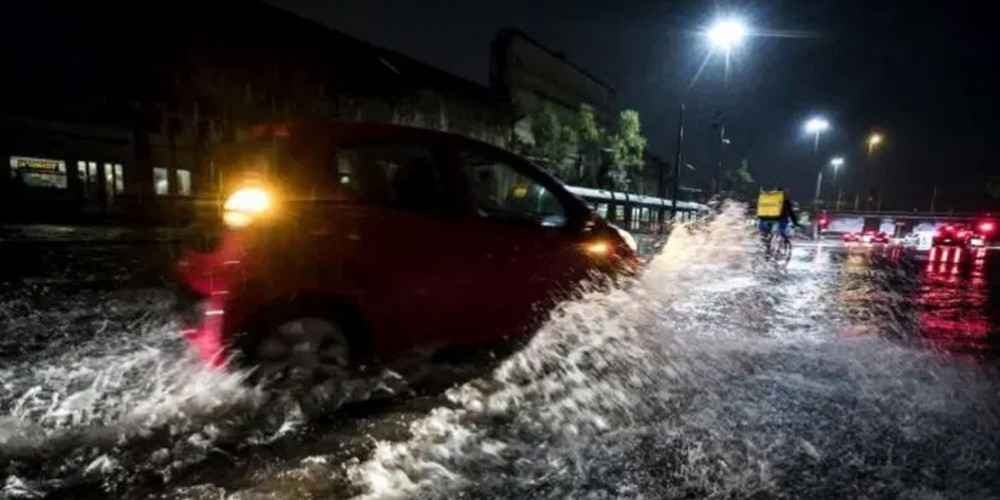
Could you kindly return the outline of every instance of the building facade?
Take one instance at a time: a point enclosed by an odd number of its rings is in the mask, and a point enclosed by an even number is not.
[[[115,221],[121,220],[181,222],[193,199],[213,186],[212,152],[235,140],[239,129],[261,122],[303,119],[325,119],[407,124],[455,132],[504,145],[515,116],[504,97],[491,89],[454,76],[394,52],[384,50],[255,0],[149,0],[144,2],[39,0],[29,3],[11,2],[2,6],[9,42],[0,46],[0,61],[8,72],[0,82],[0,214],[3,220]]]

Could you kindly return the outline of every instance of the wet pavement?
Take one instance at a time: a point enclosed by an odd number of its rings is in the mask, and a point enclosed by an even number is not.
[[[702,498],[991,498],[1000,496],[1000,372],[1000,259],[994,253],[918,252],[895,248],[845,247],[837,243],[800,244],[787,266],[762,261],[734,209],[702,229],[676,234],[639,280],[620,290],[588,294],[559,308],[526,347],[481,374],[460,361],[425,367],[450,390],[420,389],[388,372],[359,386],[357,401],[323,416],[305,415],[292,400],[245,386],[241,374],[206,371],[185,348],[171,319],[168,264],[175,253],[171,246],[122,243],[0,246],[0,258],[24,264],[0,274],[0,498]]]

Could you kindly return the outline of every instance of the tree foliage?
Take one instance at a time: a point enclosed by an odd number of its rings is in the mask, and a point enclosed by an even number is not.
[[[603,140],[606,133],[602,127],[597,123],[595,112],[592,106],[588,104],[582,104],[578,110],[576,127],[577,126],[581,146],[595,146],[600,144]]]
[[[588,184],[598,180],[595,175],[583,175],[580,168],[587,159],[593,164],[600,163],[605,152],[608,169],[607,180],[615,189],[628,189],[631,180],[637,176],[645,162],[646,139],[642,136],[639,115],[634,109],[621,111],[616,129],[610,134],[598,123],[594,108],[586,104],[580,106],[575,117],[563,122],[551,105],[546,103],[531,115],[531,126],[532,144],[518,144],[520,152],[527,155],[544,169],[564,181]]]
[[[640,173],[642,168],[645,163],[644,154],[647,141],[642,135],[640,121],[638,112],[634,110],[624,110],[620,113],[616,131],[607,138],[608,146],[610,153],[609,177],[614,187],[618,189],[627,189],[631,180]]]
[[[738,168],[726,170],[725,179],[730,190],[736,192],[740,192],[752,186],[755,182],[746,164],[744,163]]]
[[[564,178],[571,174],[574,164],[573,157],[578,154],[579,142],[577,131],[572,124],[563,124],[550,104],[545,104],[532,115],[531,128],[534,144],[523,148],[528,155],[545,169],[557,177]]]

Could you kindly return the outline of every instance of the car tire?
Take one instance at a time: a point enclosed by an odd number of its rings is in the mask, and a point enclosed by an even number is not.
[[[355,374],[359,366],[359,358],[362,342],[358,322],[346,307],[323,307],[294,300],[281,307],[271,308],[256,315],[249,329],[238,343],[238,352],[241,366],[250,370],[249,382],[269,388],[277,388],[306,390],[324,383],[345,381]]]

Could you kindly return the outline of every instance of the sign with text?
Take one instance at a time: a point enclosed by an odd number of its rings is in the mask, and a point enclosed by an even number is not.
[[[11,175],[13,179],[21,181],[24,185],[32,187],[46,187],[63,189],[67,187],[66,165],[65,161],[52,159],[16,156],[10,156],[10,163]]]

